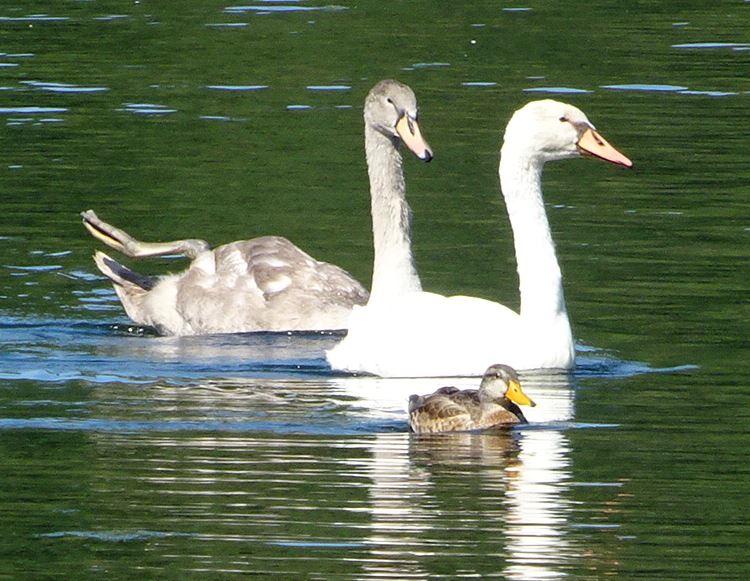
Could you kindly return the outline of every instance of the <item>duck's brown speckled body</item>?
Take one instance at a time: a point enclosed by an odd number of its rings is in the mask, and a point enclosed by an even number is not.
[[[484,375],[479,390],[461,390],[451,386],[443,387],[431,394],[422,396],[412,395],[409,401],[409,421],[411,430],[418,433],[426,433],[479,430],[522,423],[526,423],[526,419],[517,404],[535,406],[522,390],[515,370],[506,365],[496,364],[487,369]]]

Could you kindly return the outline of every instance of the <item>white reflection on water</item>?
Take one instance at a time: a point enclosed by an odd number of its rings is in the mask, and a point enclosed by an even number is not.
[[[506,501],[508,512],[506,533],[508,538],[509,565],[504,572],[509,579],[534,579],[555,577],[565,575],[558,567],[573,555],[566,534],[572,511],[572,502],[568,497],[570,474],[569,444],[566,435],[560,430],[526,430],[520,443],[519,463],[508,470],[513,476],[514,486],[507,492]]]
[[[226,547],[250,543],[255,549],[285,547],[287,567],[309,550],[336,550],[335,559],[349,558],[358,577],[427,578],[451,561],[456,576],[495,573],[511,579],[556,577],[586,558],[574,517],[571,453],[566,430],[579,426],[574,421],[574,390],[569,375],[522,374],[525,389],[540,404],[529,412],[530,426],[506,431],[418,436],[407,433],[405,405],[411,392],[427,392],[447,383],[476,387],[479,378],[398,380],[369,377],[257,377],[236,376],[188,382],[158,381],[148,384],[102,382],[60,399],[19,394],[31,412],[1,429],[64,430],[87,433],[105,464],[94,476],[104,481],[112,476],[114,462],[122,479],[137,481],[144,512],[197,515],[174,525],[178,534],[200,535],[211,558],[201,565],[214,572],[226,567]],[[209,341],[196,339],[126,338],[168,358],[211,354],[211,376],[221,367],[232,375],[233,363],[215,359],[232,344],[230,338],[216,336]],[[130,535],[135,531],[164,530],[151,525],[143,512],[124,519],[116,510],[90,531],[64,523],[50,533],[84,530],[82,534]],[[259,563],[242,553],[233,564],[245,571],[257,570]],[[331,337],[296,337],[307,342],[311,353]],[[111,502],[107,489],[95,492],[96,504]],[[231,355],[241,357],[242,345],[235,345]],[[196,375],[207,361],[197,358]],[[283,350],[287,341],[277,337],[277,347]]]
[[[570,447],[563,428],[571,425],[574,415],[574,392],[568,375],[535,374],[522,377],[524,388],[539,404],[529,412],[530,427],[498,432],[441,434],[404,437],[396,434],[378,434],[373,440],[367,470],[371,481],[370,490],[371,530],[366,542],[371,548],[372,560],[363,566],[369,576],[428,577],[423,561],[468,541],[459,537],[451,541],[451,548],[439,541],[445,526],[445,512],[459,508],[444,502],[440,488],[445,474],[450,473],[466,483],[465,498],[448,495],[451,501],[470,506],[475,503],[483,516],[470,535],[478,541],[485,527],[506,540],[505,551],[498,556],[498,568],[510,579],[551,578],[565,575],[560,566],[576,555],[566,537],[571,518],[572,502],[567,496],[571,474]],[[449,382],[463,388],[477,385],[477,378],[444,380],[428,379],[395,380],[368,377],[340,379],[338,388],[347,391],[364,412],[384,418],[405,417],[404,407],[409,393],[425,393]]]
[[[399,417],[405,421],[409,395],[430,393],[443,386],[452,385],[462,389],[477,388],[481,379],[477,377],[430,378],[384,378],[372,376],[332,378],[331,383],[336,390],[350,396],[355,400],[352,405],[359,407],[363,415],[385,419],[391,419]],[[524,414],[531,424],[559,422],[571,422],[574,416],[574,397],[569,374],[563,373],[526,372],[520,374],[524,390],[538,404],[533,408],[524,408]]]
[[[409,440],[403,437],[395,438],[391,435],[380,434],[372,441],[371,456],[366,467],[371,483],[369,489],[371,523],[366,543],[370,548],[371,560],[363,564],[363,573],[368,576],[379,577],[388,574],[405,577],[426,578],[426,573],[418,558],[403,558],[404,551],[413,546],[424,553],[423,537],[434,525],[430,514],[423,510],[431,493],[428,480],[417,471],[413,471],[409,457]]]

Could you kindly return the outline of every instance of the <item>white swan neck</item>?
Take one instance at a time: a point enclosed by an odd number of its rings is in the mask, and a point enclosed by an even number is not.
[[[521,304],[520,314],[523,320],[546,322],[564,316],[567,320],[567,314],[562,283],[562,277],[544,205],[541,186],[542,161],[513,149],[507,142],[502,147],[499,173],[502,190],[512,228],[518,269]]]
[[[401,294],[421,290],[421,283],[415,267],[411,249],[411,211],[405,197],[405,185],[401,156],[396,146],[391,139],[366,124],[365,131],[365,145],[370,183],[374,246],[374,263],[370,301]]]

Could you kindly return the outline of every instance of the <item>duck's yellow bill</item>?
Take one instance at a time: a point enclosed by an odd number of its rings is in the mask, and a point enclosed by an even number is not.
[[[536,405],[523,391],[519,382],[514,380],[510,380],[506,393],[506,397],[518,405],[526,405],[533,407]]]

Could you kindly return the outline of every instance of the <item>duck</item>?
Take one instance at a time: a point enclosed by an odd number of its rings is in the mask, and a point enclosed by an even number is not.
[[[516,370],[506,364],[492,364],[483,375],[479,389],[461,390],[452,386],[443,387],[428,395],[410,395],[408,408],[410,431],[417,433],[430,433],[481,430],[511,425],[528,423],[518,405],[533,406],[537,405],[523,392]]]
[[[99,218],[92,209],[81,213],[84,226],[93,237],[128,257],[135,259],[179,254],[192,261],[185,271],[160,277],[153,277],[137,273],[101,251],[94,253],[95,265],[111,282],[129,318],[137,324],[152,327],[161,335],[176,336],[265,331],[316,331],[345,329],[352,307],[366,303],[370,295],[366,288],[345,270],[335,265],[315,259],[287,239],[279,236],[264,236],[213,247],[202,239],[189,239],[166,242],[143,242]],[[374,288],[389,287],[399,292],[421,288],[412,264],[410,241],[394,236],[391,222],[411,219],[399,202],[405,196],[405,183],[400,146],[404,146],[422,161],[429,162],[434,156],[419,127],[417,98],[411,88],[395,80],[383,80],[375,85],[366,97],[364,109],[365,145],[373,213],[374,242],[379,251],[374,270]]]
[[[501,360],[519,370],[542,369],[571,369],[575,360],[574,341],[564,296],[561,271],[545,209],[541,183],[542,171],[547,162],[585,156],[627,168],[633,167],[633,162],[607,142],[581,110],[572,105],[549,99],[529,102],[514,113],[506,127],[500,154],[499,172],[501,189],[512,228],[520,292],[520,312],[498,302],[470,296],[449,296],[418,290],[380,298],[372,293],[367,305],[352,308],[346,337],[325,354],[333,370],[391,377],[480,376],[490,362]]]

